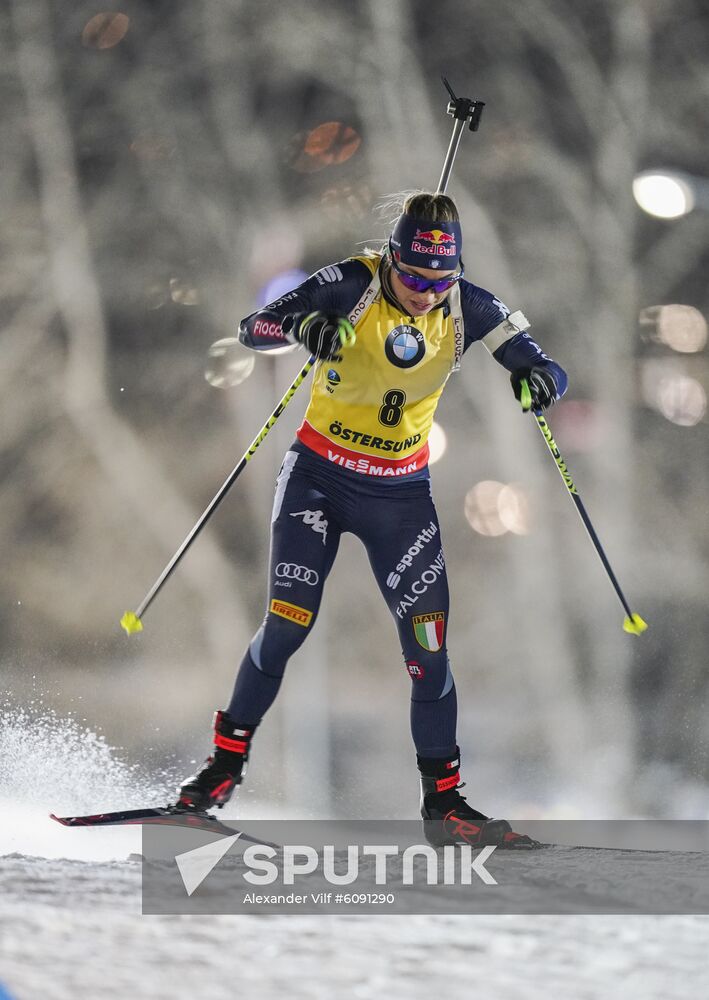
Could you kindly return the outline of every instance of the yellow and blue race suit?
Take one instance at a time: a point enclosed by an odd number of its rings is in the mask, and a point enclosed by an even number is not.
[[[348,316],[356,328],[356,343],[342,351],[341,361],[317,361],[307,411],[278,476],[273,512],[268,604],[264,621],[248,647],[240,667],[228,713],[245,724],[257,725],[275,698],[288,660],[306,638],[316,619],[325,581],[334,561],[341,534],[349,530],[364,542],[376,580],[397,626],[407,671],[411,678],[411,730],[417,751],[421,757],[443,757],[456,752],[456,696],[446,648],[449,600],[441,533],[428,477],[428,439],[439,397],[451,373],[459,367],[463,353],[478,340],[510,371],[542,364],[552,373],[560,397],[566,389],[566,374],[529,336],[522,313],[512,313],[491,293],[463,279],[437,308],[420,318],[405,315],[391,292],[380,255],[367,254],[324,267],[291,292],[243,320],[238,333],[243,344],[256,350],[270,350],[287,342],[281,328],[284,318],[319,311]]]

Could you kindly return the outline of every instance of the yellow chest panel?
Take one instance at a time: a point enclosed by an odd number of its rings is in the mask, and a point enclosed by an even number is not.
[[[317,364],[305,421],[321,435],[340,446],[365,455],[401,460],[419,451],[428,438],[438,400],[454,361],[454,326],[452,318],[439,309],[413,321],[385,299],[381,292],[356,323],[356,344],[342,351],[342,360],[338,363],[323,361]]]

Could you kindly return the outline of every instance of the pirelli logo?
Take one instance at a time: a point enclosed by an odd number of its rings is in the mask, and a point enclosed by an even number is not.
[[[314,614],[308,610],[294,604],[276,599],[272,599],[270,606],[270,611],[275,614],[294,622],[304,627],[308,627]]]

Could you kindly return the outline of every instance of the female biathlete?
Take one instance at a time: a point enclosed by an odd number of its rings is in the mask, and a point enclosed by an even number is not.
[[[463,278],[461,225],[455,203],[444,194],[418,193],[407,199],[386,247],[323,268],[287,295],[246,318],[239,327],[239,341],[257,351],[298,342],[318,358],[307,412],[278,475],[272,518],[268,605],[264,620],[245,651],[228,707],[216,713],[213,755],[180,788],[177,808],[202,811],[225,803],[244,776],[253,734],[277,695],[288,660],[306,639],[316,620],[323,589],[343,532],[351,532],[363,541],[379,588],[394,618],[411,684],[411,728],[421,783],[421,812],[430,842],[532,847],[530,838],[513,832],[507,820],[494,820],[469,806],[460,792],[456,691],[446,649],[449,595],[439,524],[430,489],[427,441],[440,393],[470,345],[479,341],[510,373],[515,396],[520,400],[524,378],[531,389],[533,407],[545,409],[566,392],[567,374],[525,333],[528,323],[521,312],[511,313],[497,297]]]

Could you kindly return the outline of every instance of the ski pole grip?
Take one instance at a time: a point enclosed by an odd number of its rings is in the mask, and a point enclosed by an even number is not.
[[[532,403],[532,396],[527,379],[521,379],[521,386],[520,401],[523,412],[527,412],[531,409]]]

